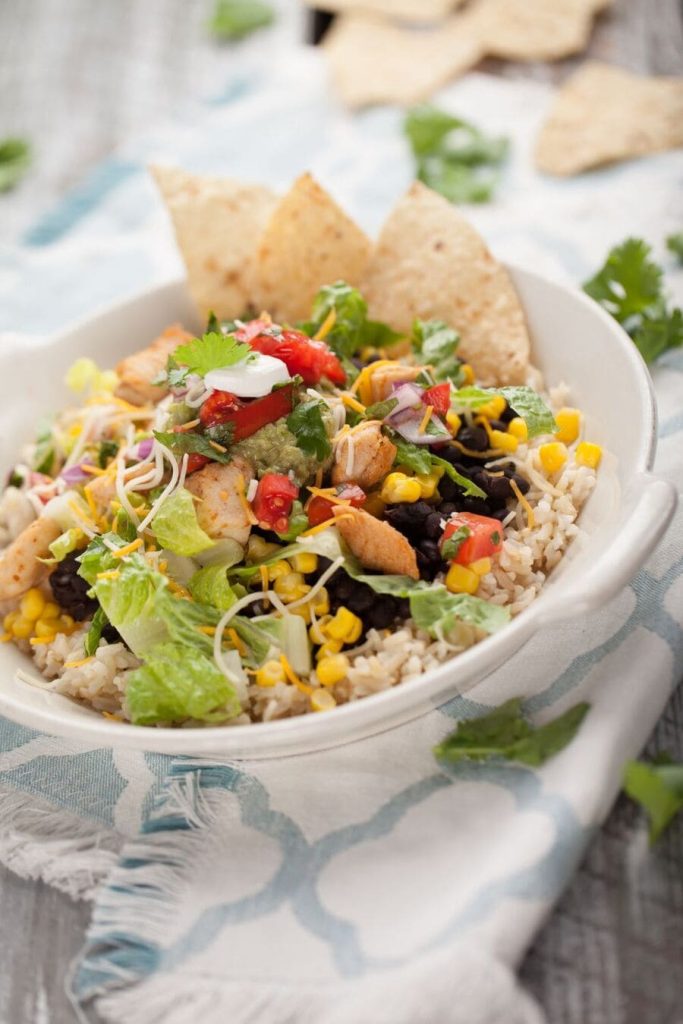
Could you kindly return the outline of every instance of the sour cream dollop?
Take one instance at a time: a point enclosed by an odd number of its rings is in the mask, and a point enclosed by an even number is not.
[[[271,356],[255,352],[248,361],[239,363],[233,366],[210,371],[204,376],[205,384],[208,389],[229,392],[243,398],[258,398],[269,394],[274,386],[284,383],[291,378],[284,362]]]

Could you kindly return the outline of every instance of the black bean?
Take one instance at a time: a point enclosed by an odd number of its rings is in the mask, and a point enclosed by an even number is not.
[[[461,510],[485,516],[491,514],[490,504],[486,501],[482,499],[474,497],[465,497],[461,503]]]
[[[418,548],[420,552],[432,561],[441,561],[441,555],[439,546],[435,540],[431,539],[424,539],[419,542]]]
[[[491,476],[487,475],[487,480],[481,485],[489,497],[499,499],[504,501],[514,496],[514,493],[509,479],[505,476]]]
[[[397,617],[403,620],[410,618],[411,616],[410,602],[409,599],[401,599],[398,601],[397,612]]]
[[[371,608],[375,598],[374,591],[369,587],[363,584],[356,583],[346,602],[348,608],[357,615],[361,616]]]
[[[442,525],[441,525],[443,517],[441,513],[437,511],[432,513],[425,521],[424,526],[424,533],[427,538],[436,539],[441,535],[442,531]]]
[[[356,585],[354,580],[344,573],[344,577],[335,587],[335,598],[345,604],[348,601],[354,591]]]
[[[97,601],[87,596],[90,586],[88,582],[77,574],[81,564],[76,560],[80,557],[81,552],[76,551],[66,556],[57,566],[49,578],[50,586],[55,600],[62,610],[77,621],[82,621],[92,616],[99,606]]]
[[[508,406],[506,406],[505,410],[501,413],[500,418],[501,421],[506,424],[508,423],[517,416],[516,412]]]
[[[393,622],[396,617],[397,611],[397,604],[394,598],[389,595],[379,595],[367,614],[366,620],[371,628],[380,629],[388,628]]]
[[[407,536],[420,535],[425,521],[434,509],[424,501],[419,501],[414,503],[406,503],[388,506],[385,511],[385,519],[400,532]]]
[[[439,483],[439,492],[442,500],[452,502],[457,500],[462,497],[463,492],[459,485],[446,476],[443,476]]]
[[[492,511],[492,517],[502,522],[508,515],[510,511],[507,507]]]
[[[524,495],[526,495],[530,489],[530,482],[525,478],[519,474],[514,473],[512,477],[517,485],[520,491]]]
[[[489,425],[492,430],[496,430],[504,432],[507,432],[507,424],[500,419],[493,419],[489,421]]]
[[[484,428],[477,426],[471,427],[463,426],[459,431],[457,435],[457,440],[465,447],[478,452],[486,450],[489,446],[488,436]]]
[[[118,631],[111,623],[107,623],[103,629],[101,636],[108,643],[113,643],[122,642],[122,638]]]
[[[451,517],[454,513],[458,511],[457,504],[450,502],[444,502],[438,506],[437,510],[442,518],[447,519]]]

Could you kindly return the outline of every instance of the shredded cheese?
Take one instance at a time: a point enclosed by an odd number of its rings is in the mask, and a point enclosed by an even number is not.
[[[96,476],[104,476],[107,470],[85,463],[81,463],[81,471],[89,475]]]
[[[112,557],[119,558],[123,558],[137,550],[142,546],[143,542],[142,538],[138,537],[136,540],[121,548],[117,548],[112,551]]]
[[[290,683],[306,695],[310,695],[313,691],[313,687],[309,686],[301,681],[294,671],[284,653],[281,653],[279,659],[286,676]]]
[[[533,510],[526,498],[522,493],[514,478],[510,478],[510,484],[512,489],[523,508],[526,515],[528,528],[532,529],[535,525],[535,518]]]
[[[223,454],[227,452],[227,448],[217,442],[210,440],[209,443],[212,448],[218,452]]]
[[[67,504],[69,508],[80,521],[85,529],[85,530],[92,538],[97,532],[97,527],[74,500],[69,500]]]
[[[467,456],[477,458],[488,458],[500,456],[504,454],[501,449],[487,449],[483,451],[476,451],[468,448],[454,438],[450,443]]]
[[[383,359],[385,360],[378,360],[364,367],[361,371],[350,389],[352,395],[358,393],[360,388],[366,385],[370,386],[371,378],[373,374],[376,370],[389,365],[394,365],[396,361]]]
[[[325,585],[327,581],[340,567],[345,561],[344,556],[341,556],[332,563],[304,597],[298,599],[287,606],[289,613],[293,609],[302,605],[310,602],[311,616],[315,616],[312,603],[318,593]]]
[[[356,399],[349,393],[341,393],[341,398],[344,405],[362,415],[366,412],[366,406]]]
[[[263,589],[266,592],[269,588],[269,579],[268,568],[264,565],[259,566],[259,572]]]
[[[246,517],[248,523],[252,525],[258,525],[258,520],[253,511],[247,499],[245,492],[245,483],[243,475],[240,474],[237,481],[237,495]]]
[[[118,569],[101,572],[97,574],[97,579],[115,579],[119,578],[120,574],[120,570]]]
[[[68,669],[69,668],[78,668],[94,660],[92,656],[76,660],[68,661],[64,663],[63,667]]]
[[[175,457],[169,449],[157,440],[155,440],[155,444],[161,451],[163,456],[168,460],[171,467],[171,479],[159,497],[152,505],[148,513],[142,521],[137,527],[137,532],[141,533],[147,528],[161,506],[164,502],[176,488],[180,474],[180,469],[177,461]]]
[[[196,627],[199,632],[208,636],[215,636],[215,627],[209,626],[199,626]]]
[[[342,515],[334,517],[319,524],[300,534],[300,537],[303,538],[316,535],[328,528],[335,525],[340,521],[346,519],[354,519],[355,517],[350,514],[342,514]]]
[[[434,409],[433,405],[427,405],[424,415],[421,421],[418,429],[420,434],[424,433],[431,419]]]
[[[56,637],[56,633],[46,637],[34,637],[30,638],[29,643],[33,646],[37,646],[49,644],[53,642]]]
[[[329,333],[335,325],[337,316],[336,309],[332,307],[318,330],[313,337],[313,340],[322,341]]]
[[[245,656],[247,652],[246,646],[239,636],[234,628],[230,627],[226,631],[235,649],[237,650],[241,657]]]
[[[178,432],[185,432],[190,430],[200,424],[201,420],[197,418],[185,423],[178,427]]]
[[[345,474],[348,479],[353,477],[355,461],[355,439],[350,431],[346,438],[347,449],[345,469]]]

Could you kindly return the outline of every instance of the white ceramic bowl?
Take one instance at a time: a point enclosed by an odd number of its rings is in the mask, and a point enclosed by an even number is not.
[[[550,386],[564,381],[571,386],[572,401],[585,413],[588,436],[610,453],[601,466],[597,486],[581,516],[582,535],[534,603],[503,630],[436,669],[392,689],[325,713],[248,726],[193,729],[159,729],[115,723],[61,695],[45,692],[15,679],[16,669],[32,669],[29,660],[9,644],[0,645],[0,712],[23,725],[99,745],[119,745],[152,751],[199,756],[259,758],[306,752],[358,739],[406,722],[469,688],[509,658],[538,630],[600,607],[626,585],[658,542],[675,508],[674,487],[650,474],[656,439],[656,414],[649,374],[631,341],[614,321],[582,293],[556,285],[529,271],[509,267],[528,319],[533,341],[533,357]],[[173,282],[114,307],[53,338],[0,351],[3,402],[0,411],[0,479],[4,479],[21,444],[33,436],[36,420],[70,401],[61,379],[74,358],[88,354],[105,367],[147,343],[168,324],[177,320],[198,329],[183,282]]]

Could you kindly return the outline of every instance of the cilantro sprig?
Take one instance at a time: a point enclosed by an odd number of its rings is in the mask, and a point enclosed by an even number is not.
[[[656,842],[676,815],[683,810],[683,764],[676,764],[667,760],[657,764],[631,761],[625,766],[624,789],[627,795],[645,809],[650,822],[649,833],[650,843]]]
[[[683,264],[683,231],[667,236],[666,243],[667,247],[677,258],[680,263]]]
[[[215,332],[209,332],[200,338],[196,338],[176,348],[173,354],[175,361],[180,365],[187,367],[190,372],[203,376],[213,370],[229,367],[248,360],[256,355],[247,343],[238,341],[233,335],[225,335]]]
[[[229,451],[222,452],[211,444],[210,438],[202,434],[190,432],[170,432],[154,431],[154,436],[158,441],[171,449],[176,455],[191,454],[198,454],[203,455],[214,461],[227,464],[231,458]]]
[[[416,162],[418,178],[453,203],[467,202],[478,203],[488,202],[492,197],[498,181],[497,169],[504,162],[510,145],[506,138],[486,136],[471,123],[432,106],[422,105],[409,110],[404,122],[404,131],[411,145]]]
[[[320,401],[313,399],[298,405],[287,418],[286,423],[289,430],[295,437],[299,448],[307,455],[313,456],[320,462],[324,462],[330,455],[332,450],[322,413],[326,406]]]
[[[346,365],[361,348],[368,347],[382,348],[392,344],[401,337],[386,324],[368,319],[368,306],[359,291],[342,280],[336,283],[323,287],[315,297],[310,321],[303,323],[300,328],[312,338],[329,318],[333,318],[332,324],[323,340]]]
[[[464,525],[453,532],[443,544],[441,549],[441,553],[444,560],[449,561],[456,557],[462,546],[471,534],[470,528]]]
[[[213,15],[208,27],[213,35],[222,40],[239,40],[259,29],[268,26],[273,22],[275,15],[271,6],[261,0],[216,0]]]
[[[587,703],[579,703],[542,726],[534,727],[523,717],[521,698],[514,698],[480,718],[460,722],[456,731],[448,735],[434,750],[436,758],[451,763],[466,761],[484,762],[494,759],[501,759],[537,767],[566,747],[574,737],[589,708]]]
[[[31,146],[26,140],[19,138],[6,138],[0,142],[0,192],[8,191],[17,185],[26,172],[31,162]]]
[[[583,285],[584,290],[622,325],[633,340],[646,362],[651,363],[667,350],[683,346],[683,313],[680,308],[670,308],[664,288],[662,269],[651,258],[651,247],[641,239],[630,238],[611,250],[602,268]]]

